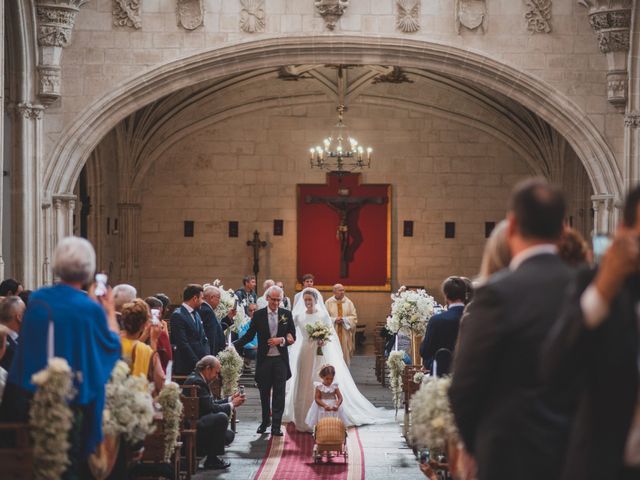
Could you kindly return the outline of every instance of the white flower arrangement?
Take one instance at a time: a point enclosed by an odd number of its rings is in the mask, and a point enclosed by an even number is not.
[[[73,425],[73,413],[68,404],[75,394],[72,379],[72,372],[66,360],[58,357],[49,358],[47,367],[33,375],[31,381],[37,388],[31,403],[29,414],[29,424],[33,443],[34,477],[40,479],[52,480],[61,478],[70,463],[68,453],[70,447],[69,438],[69,433]]]
[[[448,392],[451,382],[451,377],[426,377],[427,379],[416,393],[411,397],[411,428],[410,432],[413,444],[418,448],[427,448],[441,452],[445,451],[448,441],[457,439],[458,434],[448,396]]]
[[[389,356],[387,360],[387,365],[389,369],[389,378],[390,380],[389,385],[393,396],[394,404],[396,411],[402,406],[402,397],[403,387],[402,376],[405,366],[404,360],[405,352],[401,350],[390,352]]]
[[[211,285],[217,287],[220,292],[220,302],[214,311],[214,312],[219,321],[226,317],[229,313],[236,305],[237,297],[232,289],[225,290],[220,279],[215,279]],[[248,320],[247,316],[245,312],[246,301],[241,301],[237,306],[233,325],[230,327],[233,332],[238,333]],[[207,288],[208,284],[203,287]]]
[[[221,364],[222,389],[223,395],[228,396],[232,395],[237,390],[239,379],[241,375],[244,363],[242,358],[233,347],[227,347],[226,349],[219,353],[218,358]]]
[[[424,380],[425,375],[424,372],[419,371],[415,373],[413,378],[413,382],[417,384],[421,384]]]
[[[106,402],[103,417],[103,429],[105,434],[115,437],[122,434],[127,442],[132,445],[140,442],[154,430],[153,421],[154,414],[152,397],[149,391],[149,384],[145,376],[129,376],[129,366],[124,361],[118,361],[113,369],[111,378],[106,387]]]
[[[162,409],[163,417],[164,441],[164,462],[168,463],[174,450],[178,444],[178,439],[180,435],[180,424],[183,412],[183,405],[180,399],[180,388],[176,383],[172,382],[165,385],[157,397],[157,401]]]
[[[322,346],[327,342],[331,341],[332,332],[330,327],[321,321],[316,321],[315,323],[306,325],[305,328],[308,334],[310,341],[315,341],[317,344],[317,348],[316,355],[322,355]]]
[[[424,335],[428,321],[433,315],[437,304],[432,296],[428,295],[426,291],[422,289],[416,290],[408,290],[403,285],[397,292],[391,295],[392,303],[392,308],[391,315],[387,320],[387,329],[396,334],[400,331],[408,335],[413,333],[419,335]]]

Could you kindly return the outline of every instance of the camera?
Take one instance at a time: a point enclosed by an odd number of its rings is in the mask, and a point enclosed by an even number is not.
[[[428,464],[430,460],[430,451],[427,449],[423,450],[421,450],[419,454],[419,460],[421,464]]]
[[[151,314],[152,318],[151,321],[152,325],[158,325],[160,322],[160,310],[158,309],[151,309]]]
[[[106,274],[100,273],[95,275],[96,288],[94,292],[96,296],[100,297],[105,295],[107,291],[107,282],[108,278]]]

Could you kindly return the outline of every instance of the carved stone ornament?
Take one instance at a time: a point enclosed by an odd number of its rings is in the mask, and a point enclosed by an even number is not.
[[[314,5],[318,12],[324,19],[327,29],[334,30],[337,22],[343,14],[346,9],[349,5],[349,0],[314,0]]]
[[[627,71],[612,71],[607,74],[607,86],[608,100],[612,105],[624,108],[627,98]]]
[[[396,0],[397,10],[396,27],[404,33],[414,33],[420,30],[420,10],[421,0]]]
[[[533,34],[538,33],[550,33],[552,30],[551,24],[552,6],[551,0],[526,0],[526,4],[527,10],[525,14],[525,18],[527,22],[527,28],[529,32]]]
[[[65,2],[53,2],[48,3],[44,2],[36,4],[36,12],[38,31],[37,37],[39,46],[65,47],[71,43],[73,29],[80,6],[89,0],[70,0]]]
[[[25,118],[33,120],[42,118],[44,110],[44,106],[40,105],[37,105],[29,103],[19,103],[17,106],[17,111]]]
[[[240,26],[241,30],[247,33],[260,33],[265,31],[265,17],[264,0],[240,0],[241,5]]]
[[[399,84],[402,83],[414,83],[413,80],[409,79],[405,72],[399,67],[393,67],[393,69],[390,73],[386,74],[382,74],[374,78],[372,84],[385,83]]]
[[[640,128],[640,112],[632,112],[625,115],[625,119],[624,122],[626,127],[634,128]]]
[[[129,27],[137,29],[141,29],[142,25],[140,14],[140,4],[141,0],[113,0],[113,9],[114,25],[118,27]]]
[[[56,100],[61,96],[61,67],[52,65],[41,65],[37,67],[39,78],[39,95],[41,99],[45,104],[49,104]]]
[[[486,29],[486,21],[487,13],[486,0],[456,0],[456,29],[459,35],[462,26],[470,30],[480,29],[484,33]]]
[[[278,79],[286,81],[297,81],[301,79],[307,79],[312,77],[309,73],[305,72],[301,73],[298,72],[296,67],[292,65],[288,66],[281,66],[278,71]]]
[[[177,13],[178,25],[188,30],[194,30],[204,24],[204,0],[178,0],[177,5]]]

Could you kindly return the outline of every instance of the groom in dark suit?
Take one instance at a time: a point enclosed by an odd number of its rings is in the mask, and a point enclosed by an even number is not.
[[[286,382],[291,376],[291,370],[289,365],[288,346],[295,342],[295,328],[290,310],[279,308],[283,295],[283,290],[276,286],[272,286],[267,290],[266,295],[268,306],[257,311],[252,318],[248,331],[232,345],[239,351],[258,334],[258,346],[255,378],[259,388],[262,411],[262,421],[256,432],[260,434],[264,433],[270,424],[269,413],[271,408],[273,421],[270,432],[274,436],[282,436],[281,425],[285,402],[285,388]]]
[[[170,321],[171,343],[176,347],[174,359],[174,372],[179,375],[187,375],[191,373],[199,360],[210,353],[209,345],[198,310],[203,302],[203,289],[201,285],[187,285],[183,293],[183,304],[172,313]]]

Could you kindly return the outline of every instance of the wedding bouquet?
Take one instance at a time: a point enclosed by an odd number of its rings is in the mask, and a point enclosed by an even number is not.
[[[110,381],[106,386],[106,402],[103,414],[103,429],[105,434],[115,437],[121,434],[131,446],[144,440],[146,436],[154,431],[153,420],[154,413],[152,396],[149,392],[149,383],[143,375],[133,376],[129,375],[130,369],[124,361],[118,361],[113,369]]]
[[[65,359],[55,357],[48,360],[48,367],[32,375],[32,383],[38,387],[32,399],[29,414],[29,423],[33,444],[34,473],[36,478],[53,480],[61,478],[69,464],[68,453],[70,447],[69,435],[73,422],[73,414],[68,404],[74,395],[71,369]]]
[[[220,302],[214,311],[217,318],[221,320],[226,317],[229,313],[236,305],[237,297],[232,289],[226,290],[219,279],[215,279],[211,285],[217,287],[220,292]],[[236,310],[236,314],[234,318],[234,322],[230,329],[237,334],[248,320],[248,319],[245,313],[245,301],[238,303]]]
[[[157,400],[162,410],[163,416],[164,438],[164,462],[168,463],[174,450],[178,444],[178,439],[180,435],[180,423],[183,412],[183,405],[180,399],[180,388],[176,383],[172,382],[165,385],[159,394]]]
[[[399,331],[408,335],[412,334],[424,335],[428,320],[433,316],[436,305],[434,298],[427,294],[425,290],[421,289],[415,291],[406,289],[403,285],[397,292],[391,295],[392,303],[392,308],[391,315],[387,320],[387,329],[391,332],[397,334]]]
[[[320,321],[316,321],[315,323],[311,324],[307,324],[305,327],[311,341],[315,341],[317,344],[317,348],[316,355],[322,355],[322,347],[326,342],[331,341],[331,328],[327,325]]]
[[[226,349],[219,353],[218,358],[221,364],[221,369],[220,373],[222,380],[222,391],[225,396],[229,396],[233,394],[237,388],[242,371],[243,365],[243,360],[234,347],[227,347]]]
[[[411,437],[414,445],[418,448],[426,448],[442,452],[446,449],[447,444],[450,439],[456,439],[458,434],[448,396],[448,391],[451,384],[451,377],[440,378],[436,377],[427,377],[427,379],[416,393],[411,397]]]
[[[403,390],[403,385],[402,376],[405,366],[404,360],[405,352],[401,350],[391,351],[387,360],[387,365],[389,369],[390,387],[393,396],[394,404],[396,411],[400,408],[402,403],[401,398]]]

